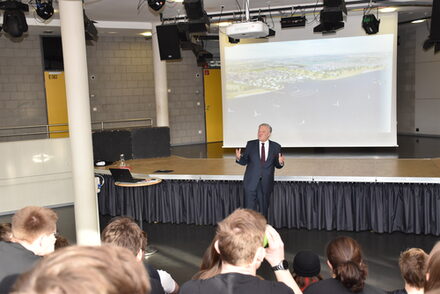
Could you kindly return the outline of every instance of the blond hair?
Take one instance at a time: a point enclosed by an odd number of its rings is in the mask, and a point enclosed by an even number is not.
[[[35,241],[39,237],[43,235],[48,235],[56,232],[56,225],[58,218],[56,213],[51,209],[43,207],[32,206],[28,206],[23,208],[16,212],[12,219],[12,224],[11,229],[13,238],[18,240],[25,241],[31,243]]]
[[[71,246],[62,248],[47,256],[38,263],[36,267],[20,277],[15,285],[12,293],[35,294],[74,294],[78,293],[121,294],[125,293],[136,294],[147,294],[151,291],[148,276],[143,265],[139,263],[130,251],[122,247],[107,245],[101,246]]]
[[[117,217],[110,222],[104,229],[101,236],[102,241],[106,243],[111,244],[129,249],[134,255],[138,254],[140,249],[144,249],[143,246],[143,238],[144,240],[143,232],[140,228],[138,224],[134,222],[131,218],[125,217]]]
[[[408,285],[420,289],[424,288],[425,279],[426,275],[426,267],[428,256],[422,249],[416,248],[411,248],[401,253],[399,260],[399,265],[402,277]]]
[[[217,234],[218,244],[221,260],[233,265],[247,264],[251,263],[256,253],[258,248],[263,246],[263,241],[266,228],[267,222],[263,215],[253,210],[247,209],[237,209],[235,211],[222,221],[218,223]]]

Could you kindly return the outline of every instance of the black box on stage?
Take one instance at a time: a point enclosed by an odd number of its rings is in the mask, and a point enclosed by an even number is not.
[[[132,128],[116,130],[107,130],[94,132],[92,137],[93,141],[94,161],[104,161],[113,162],[120,159],[120,154],[124,154],[126,160],[130,159],[134,159],[158,157],[165,157],[170,155],[170,131],[168,127],[146,127],[144,128]]]
[[[94,161],[107,161],[111,162],[116,161],[120,159],[120,154],[124,154],[126,159],[132,159],[132,147],[131,136],[130,131],[126,130],[108,130],[104,131],[94,132],[92,136],[93,144]]]
[[[145,128],[133,129],[131,133],[132,150],[134,159],[143,158],[159,157],[163,157],[170,156],[170,132],[168,127],[159,127],[155,128]]]

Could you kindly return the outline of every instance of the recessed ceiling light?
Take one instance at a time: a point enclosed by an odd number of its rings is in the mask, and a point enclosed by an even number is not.
[[[411,23],[415,24],[420,23],[422,23],[426,21],[426,19],[419,19],[411,21]]]
[[[185,2],[183,1],[185,0],[170,0],[170,2],[181,3]]]
[[[146,37],[152,36],[152,32],[151,31],[147,31],[139,34]]]
[[[385,13],[387,13],[394,12],[398,9],[394,7],[386,7],[379,9],[380,12]]]
[[[54,13],[59,13],[59,10],[58,9],[54,9]]]
[[[220,27],[225,27],[230,25],[231,23],[232,22],[225,21],[224,22],[220,22],[216,24]]]

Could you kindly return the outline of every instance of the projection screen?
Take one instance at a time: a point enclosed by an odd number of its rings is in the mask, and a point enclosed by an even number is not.
[[[256,138],[257,126],[264,122],[271,124],[274,130],[271,138],[286,147],[367,146],[396,146],[395,89],[395,34],[384,34],[310,39],[289,41],[250,43],[224,47],[222,68],[224,143],[224,147],[243,147],[247,140]]]

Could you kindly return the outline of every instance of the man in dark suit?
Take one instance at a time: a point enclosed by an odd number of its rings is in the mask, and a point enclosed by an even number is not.
[[[270,196],[273,190],[274,174],[274,168],[282,168],[284,165],[284,158],[281,152],[281,147],[278,143],[268,140],[272,131],[272,127],[268,124],[264,123],[259,126],[258,133],[258,139],[254,140],[248,141],[244,153],[241,155],[241,149],[236,149],[236,162],[241,165],[246,165],[246,169],[244,177],[245,207],[256,210],[260,212],[267,217],[268,213],[268,208],[270,201]]]

